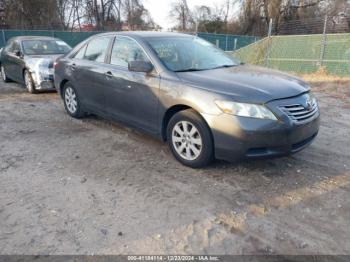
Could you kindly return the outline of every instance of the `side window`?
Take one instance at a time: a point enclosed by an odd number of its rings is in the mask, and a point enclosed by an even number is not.
[[[73,57],[79,59],[83,59],[85,54],[86,46],[85,44]]]
[[[106,37],[99,37],[95,39],[94,39],[89,42],[85,52],[84,59],[92,61],[100,62],[104,62],[106,54],[108,50],[109,43],[111,39],[112,38]]]
[[[111,57],[111,64],[124,67],[128,67],[128,63],[131,61],[149,61],[147,57],[142,49],[134,40],[124,37],[116,37],[112,50]]]
[[[13,42],[13,48],[12,52],[19,51],[21,51],[20,44],[17,42]]]
[[[5,51],[8,52],[13,52],[13,47],[14,41],[9,41],[11,42],[8,42],[5,48]]]

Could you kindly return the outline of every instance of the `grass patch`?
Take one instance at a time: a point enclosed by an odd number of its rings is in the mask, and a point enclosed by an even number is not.
[[[317,72],[310,74],[305,74],[299,75],[306,81],[312,83],[331,82],[340,82],[338,83],[344,82],[348,82],[349,85],[350,83],[350,76],[348,77],[337,76],[329,74],[324,67],[321,67]],[[350,89],[350,84],[349,87]]]
[[[312,74],[300,75],[303,79],[312,85],[312,91],[318,92],[325,93],[335,98],[343,100],[346,104],[350,104],[350,77],[344,77],[336,76],[328,74],[325,70],[321,68],[318,72]]]

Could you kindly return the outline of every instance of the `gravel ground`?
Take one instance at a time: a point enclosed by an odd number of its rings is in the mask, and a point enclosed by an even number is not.
[[[166,145],[150,137],[116,124],[94,117],[78,120],[68,117],[56,93],[30,95],[15,83],[4,84],[0,82],[0,254],[266,254],[350,254],[350,108],[347,101],[321,90],[317,93],[322,111],[322,126],[318,138],[309,148],[294,156],[270,160],[256,161],[233,164],[218,161],[208,168],[197,170],[189,169],[175,161]]]

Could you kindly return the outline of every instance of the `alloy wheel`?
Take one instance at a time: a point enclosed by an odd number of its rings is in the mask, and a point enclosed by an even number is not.
[[[200,156],[202,149],[203,144],[201,136],[198,130],[191,122],[187,121],[180,121],[173,127],[172,134],[172,142],[175,149],[178,154],[185,160],[192,161],[196,159]]]
[[[71,114],[75,114],[77,110],[78,103],[77,101],[77,97],[75,92],[73,88],[69,87],[68,86],[65,90],[65,94],[64,97],[66,105],[66,106],[68,110]]]

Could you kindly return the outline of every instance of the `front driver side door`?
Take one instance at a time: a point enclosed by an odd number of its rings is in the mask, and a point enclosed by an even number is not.
[[[128,37],[121,36],[117,36],[112,47],[110,58],[110,64],[108,69],[105,73],[108,77],[108,83],[106,86],[106,105],[110,113],[116,118],[152,133],[158,132],[157,125],[158,94],[159,92],[160,78],[155,70],[149,73],[139,72],[132,72],[128,70],[128,63],[131,61],[150,61],[148,57],[142,48],[135,40]]]
[[[24,81],[23,74],[24,63],[23,56],[24,55],[19,42],[15,41],[14,40],[13,51],[13,52],[9,59],[11,62],[12,71],[13,75],[13,79],[19,81],[17,82],[22,82]],[[16,54],[19,50],[20,54],[21,55]]]
[[[15,81],[22,82],[23,78],[22,77],[22,69],[23,59],[17,56],[16,57],[15,51],[21,51],[20,46],[18,42],[14,40],[13,40],[6,46],[3,52],[3,56],[2,59],[3,59],[2,64],[8,77]]]

